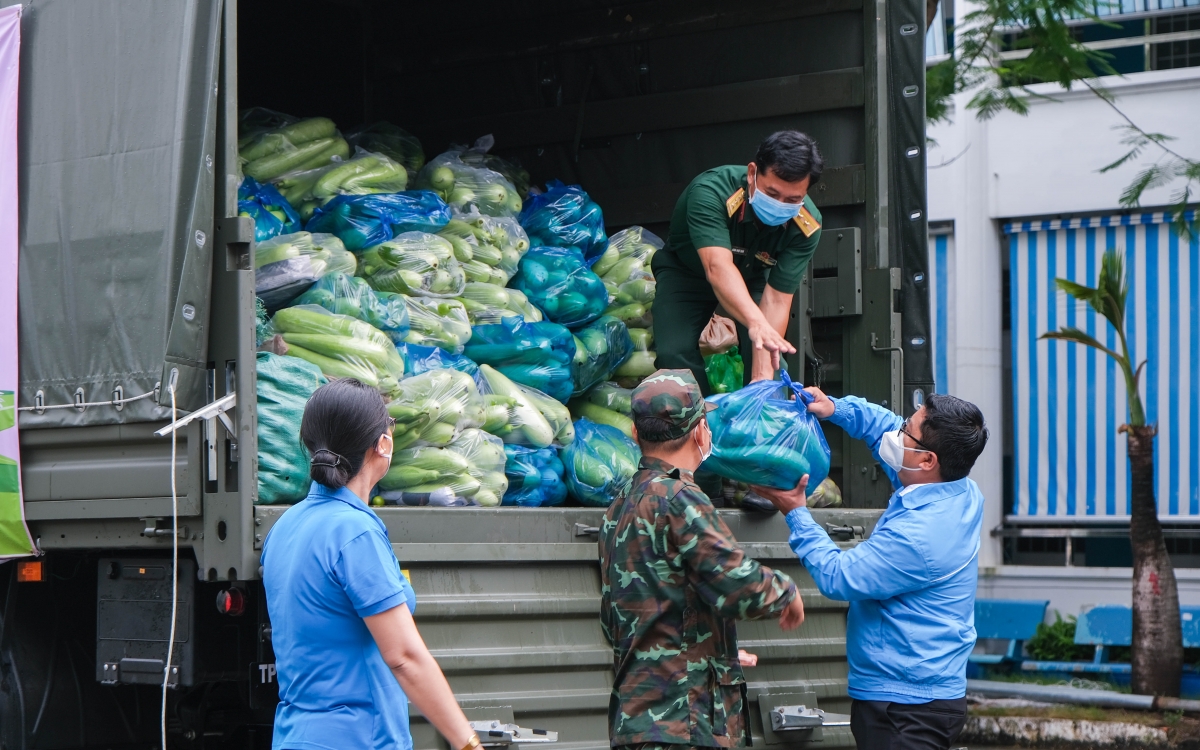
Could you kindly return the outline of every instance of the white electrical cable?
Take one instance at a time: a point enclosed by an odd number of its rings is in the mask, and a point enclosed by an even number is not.
[[[168,690],[176,629],[178,589],[178,557],[179,551],[177,486],[176,477],[176,462],[177,454],[176,431],[174,424],[176,420],[176,395],[174,383],[168,386],[171,397],[171,406],[172,414],[170,478],[172,506],[172,575],[171,614],[167,654],[162,691],[161,720],[161,750],[167,750],[167,714]]]

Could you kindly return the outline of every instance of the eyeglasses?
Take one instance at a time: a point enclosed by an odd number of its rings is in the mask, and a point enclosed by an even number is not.
[[[386,417],[387,421],[387,426],[389,430],[394,430],[397,423],[397,419],[390,416]]]
[[[913,436],[908,430],[909,419],[905,419],[900,430],[905,435],[911,439],[922,448],[931,452],[936,452],[931,448],[919,439]]]

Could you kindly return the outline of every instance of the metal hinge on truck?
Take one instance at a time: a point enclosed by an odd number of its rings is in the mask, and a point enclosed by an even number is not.
[[[822,727],[850,726],[849,716],[840,714],[828,714],[820,709],[807,707],[803,705],[775,706],[770,713],[772,728],[773,732],[806,731]]]

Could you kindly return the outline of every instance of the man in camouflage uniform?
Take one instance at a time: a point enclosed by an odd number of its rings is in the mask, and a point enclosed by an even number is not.
[[[632,393],[634,432],[644,455],[629,490],[608,509],[599,537],[602,584],[601,626],[614,649],[615,680],[609,710],[612,747],[744,747],[749,739],[745,686],[737,644],[735,619],[779,618],[785,631],[800,626],[804,608],[792,579],[759,564],[744,553],[706,495],[694,483],[693,472],[711,451],[711,437],[704,414],[716,406],[705,403],[692,372],[683,370],[658,370]]]

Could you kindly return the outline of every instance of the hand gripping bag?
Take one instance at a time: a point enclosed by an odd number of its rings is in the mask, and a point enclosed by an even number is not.
[[[783,371],[782,384],[777,381],[757,381],[732,393],[715,395],[707,399],[719,407],[708,413],[707,419],[713,435],[713,454],[703,463],[702,468],[733,480],[783,489],[792,489],[804,474],[809,474],[809,487],[815,488],[827,477],[830,466],[830,451],[818,419],[806,410],[811,397]],[[781,386],[784,393],[795,395],[792,401],[780,396]]]

